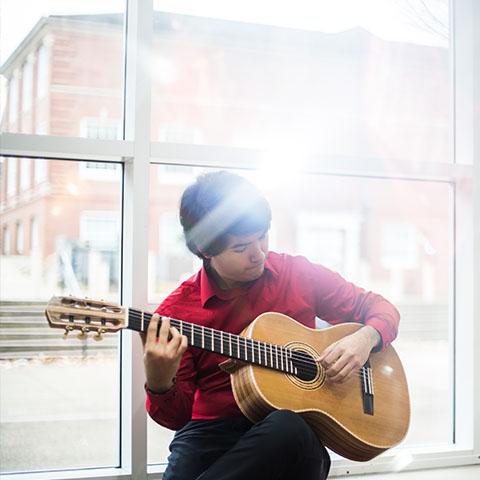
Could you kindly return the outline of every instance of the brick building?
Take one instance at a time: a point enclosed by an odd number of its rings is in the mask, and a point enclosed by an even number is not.
[[[445,49],[382,40],[361,29],[331,34],[159,13],[155,17],[152,95],[152,140],[270,149],[287,137],[297,146],[332,157],[376,158],[403,161],[448,161],[448,104],[437,100],[449,96],[448,53]],[[298,250],[341,271],[349,277],[374,287],[385,282],[397,285],[392,293],[404,299],[421,297],[429,302],[447,293],[448,241],[443,214],[432,214],[431,205],[443,205],[439,212],[447,211],[448,189],[429,186],[422,195],[418,183],[405,181],[397,197],[393,193],[399,182],[332,178],[310,179],[309,188],[288,187],[289,192],[266,188],[275,211],[279,211],[272,233],[278,250]],[[123,91],[123,15],[102,15],[52,16],[41,19],[1,68],[0,72],[8,81],[8,100],[1,131],[111,139],[122,139]],[[1,224],[2,252],[5,257],[29,257],[34,252],[44,266],[61,263],[61,280],[67,284],[72,275],[82,284],[88,283],[89,265],[100,260],[106,264],[109,288],[117,288],[120,211],[120,167],[96,162],[70,162],[4,158],[1,176]],[[153,291],[164,292],[194,267],[191,259],[185,257],[178,238],[172,239],[179,192],[194,171],[191,167],[152,167],[149,247],[154,274]],[[435,287],[425,287],[435,279]]]

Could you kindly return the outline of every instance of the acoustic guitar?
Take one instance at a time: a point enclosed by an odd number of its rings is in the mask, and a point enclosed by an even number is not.
[[[361,328],[362,324],[346,323],[319,330],[311,329],[282,314],[269,312],[260,315],[248,325],[240,335],[233,334],[176,319],[170,319],[171,325],[187,338],[190,346],[214,352],[230,358],[220,366],[230,374],[234,396],[242,413],[253,422],[258,422],[275,409],[287,409],[298,413],[306,420],[324,445],[348,459],[359,461],[367,461],[399,443],[407,433],[410,416],[410,406],[407,382],[400,359],[391,344],[384,351],[371,353],[365,365],[347,381],[341,384],[328,382],[324,369],[316,360],[326,347]],[[94,331],[96,339],[101,339],[103,334],[128,329],[143,332],[147,330],[152,314],[139,310],[101,301],[71,297],[52,297],[46,308],[46,316],[51,327],[65,329],[65,334],[78,329],[82,336]]]

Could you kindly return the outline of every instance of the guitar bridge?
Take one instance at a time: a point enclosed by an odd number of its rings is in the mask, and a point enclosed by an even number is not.
[[[361,369],[362,400],[363,398],[363,409],[365,414],[372,415],[374,414],[374,399],[373,378],[371,366],[369,359]]]

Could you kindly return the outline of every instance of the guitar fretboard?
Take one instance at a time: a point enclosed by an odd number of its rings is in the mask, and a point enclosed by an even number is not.
[[[296,365],[299,353],[286,347],[269,343],[246,338],[241,336],[168,317],[171,325],[177,329],[181,334],[187,337],[189,345],[202,349],[210,351],[235,359],[296,375],[297,371]],[[128,328],[140,332],[146,332],[153,314],[134,309],[128,309]]]

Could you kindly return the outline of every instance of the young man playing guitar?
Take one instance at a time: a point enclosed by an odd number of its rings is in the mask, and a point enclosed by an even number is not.
[[[364,290],[348,282],[335,272],[311,263],[303,257],[269,252],[268,241],[271,213],[268,202],[256,188],[240,176],[223,171],[202,175],[182,194],[180,217],[188,248],[203,260],[203,268],[183,283],[163,301],[152,318],[144,340],[147,404],[148,413],[159,424],[176,431],[163,480],[182,480],[287,479],[318,480],[327,478],[330,466],[329,454],[300,414],[278,409],[254,425],[242,414],[233,396],[229,375],[218,366],[226,359],[222,355],[187,346],[187,339],[165,319],[160,322],[159,314],[231,333],[238,334],[261,313],[272,311],[288,315],[307,327],[314,328],[316,316],[332,324],[347,322],[363,323],[363,327],[327,347],[317,360],[325,370],[329,382],[345,382],[365,364],[372,350],[384,349],[396,336],[399,319],[398,310],[381,296]]]

